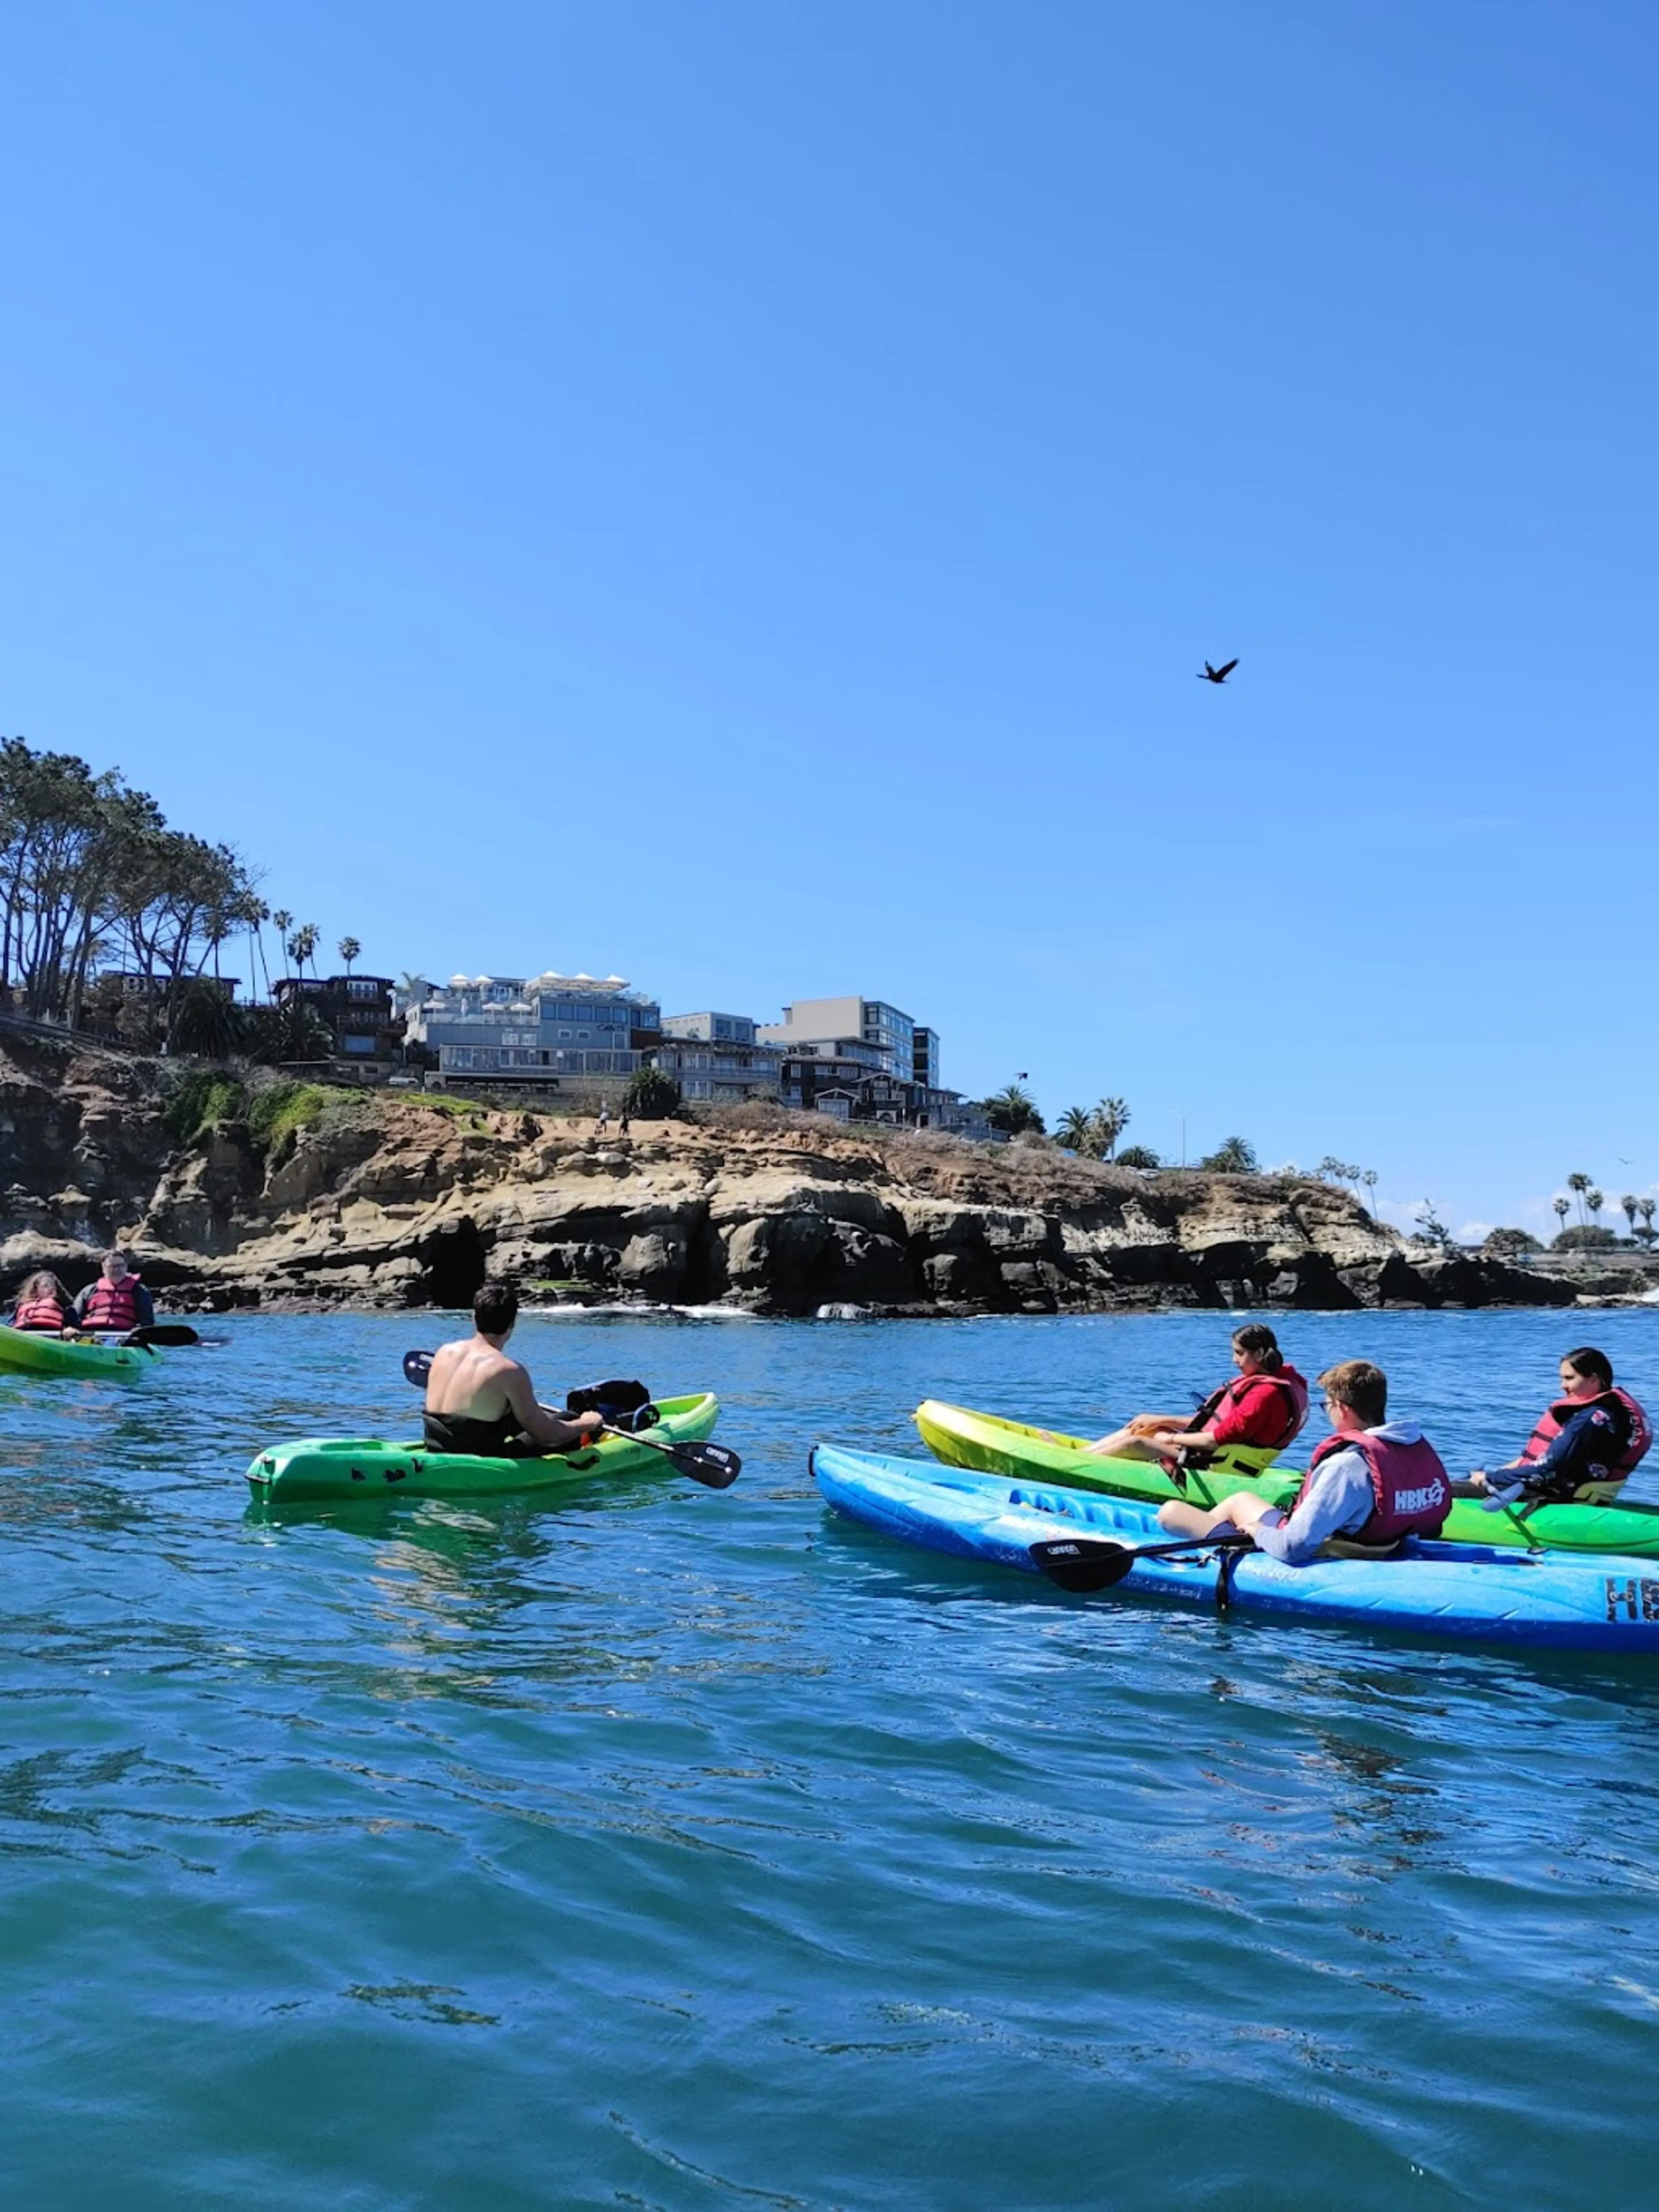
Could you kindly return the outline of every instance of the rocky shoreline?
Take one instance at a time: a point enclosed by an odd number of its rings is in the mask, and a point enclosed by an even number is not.
[[[548,1297],[733,1306],[764,1315],[808,1316],[828,1305],[903,1316],[1081,1312],[1203,1307],[1361,1308],[1572,1304],[1573,1284],[1480,1256],[1432,1254],[1370,1218],[1350,1194],[1311,1177],[1136,1173],[1019,1144],[996,1148],[753,1108],[708,1123],[641,1124],[629,1140],[600,1139],[584,1124],[390,1092],[247,1091],[235,1070],[214,1079],[170,1063],[0,1032],[0,1282],[9,1287],[30,1267],[54,1267],[76,1287],[106,1243],[130,1243],[148,1281],[173,1310],[456,1307],[490,1273]]]

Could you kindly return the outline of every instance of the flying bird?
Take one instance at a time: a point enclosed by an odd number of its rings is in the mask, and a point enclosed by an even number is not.
[[[1229,674],[1238,664],[1238,658],[1235,657],[1217,669],[1206,660],[1203,669],[1199,674],[1199,680],[1206,680],[1217,684],[1224,683]]]

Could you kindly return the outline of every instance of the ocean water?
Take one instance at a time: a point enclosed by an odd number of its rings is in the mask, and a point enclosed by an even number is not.
[[[285,1436],[410,1432],[398,1355],[446,1332],[443,1316],[232,1320],[137,1387],[0,1380],[1,2163],[8,2203],[41,2208],[766,2207],[1567,2206],[1650,2202],[1652,2088],[1659,2051],[1659,1669],[1468,1653],[1094,1600],[902,1549],[826,1515],[805,1466],[817,1439],[915,1449],[908,1412],[927,1394],[1095,1430],[1147,1403],[1181,1409],[1228,1371],[1225,1316],[872,1324],[526,1317],[517,1342],[546,1395],[604,1374],[638,1374],[659,1392],[715,1387],[745,1474],[724,1494],[667,1478],[565,1504],[387,1502],[258,1516],[241,1475],[256,1448]],[[1638,1395],[1659,1402],[1659,1314],[1290,1316],[1283,1340],[1304,1372],[1354,1353],[1377,1358],[1457,1471],[1518,1446],[1572,1342],[1600,1341]]]

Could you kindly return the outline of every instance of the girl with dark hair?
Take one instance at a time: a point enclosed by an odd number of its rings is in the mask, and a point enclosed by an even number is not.
[[[1254,1474],[1269,1465],[1298,1433],[1308,1415],[1309,1391],[1305,1380],[1285,1360],[1271,1327],[1250,1322],[1234,1332],[1232,1357],[1238,1376],[1213,1392],[1190,1417],[1142,1413],[1088,1448],[1091,1455],[1155,1461]]]
[[[1584,1346],[1563,1355],[1559,1366],[1561,1393],[1540,1417],[1519,1458],[1494,1471],[1475,1470],[1471,1483],[1494,1493],[1520,1491],[1541,1501],[1607,1503],[1650,1448],[1652,1432],[1644,1410],[1630,1393],[1615,1385],[1610,1361],[1599,1349]]]

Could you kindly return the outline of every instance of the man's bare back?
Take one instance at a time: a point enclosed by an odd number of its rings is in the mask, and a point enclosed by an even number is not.
[[[506,1352],[504,1344],[516,1318],[516,1297],[506,1285],[485,1284],[474,1301],[475,1334],[442,1346],[434,1353],[427,1380],[425,1404],[428,1448],[489,1451],[528,1443],[544,1452],[563,1450],[596,1437],[604,1424],[596,1413],[568,1419],[538,1402],[527,1370]]]

